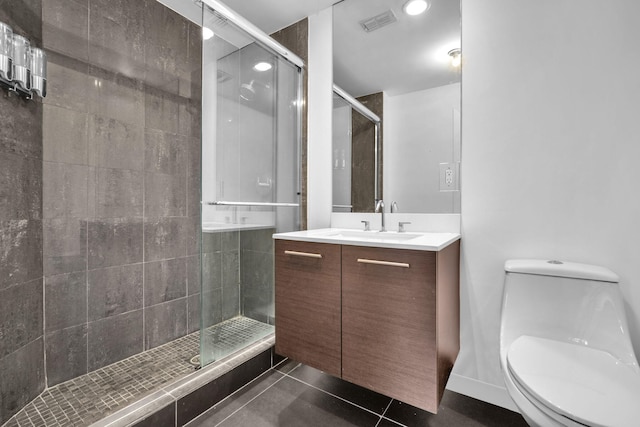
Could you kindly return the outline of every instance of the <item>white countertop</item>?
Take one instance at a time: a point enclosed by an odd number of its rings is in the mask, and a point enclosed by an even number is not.
[[[432,251],[439,251],[461,238],[460,233],[434,232],[419,232],[409,231],[400,233],[396,231],[389,231],[385,232],[350,229],[327,228],[274,234],[273,239],[291,240],[311,242],[387,248]]]

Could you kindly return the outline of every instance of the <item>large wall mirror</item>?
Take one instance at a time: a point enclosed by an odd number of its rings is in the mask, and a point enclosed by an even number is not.
[[[399,212],[420,213],[460,213],[459,175],[460,169],[460,95],[461,66],[455,64],[460,58],[461,23],[460,2],[453,0],[427,0],[428,9],[420,15],[410,15],[405,11],[408,0],[345,0],[334,5],[334,83],[373,111],[383,120],[378,156],[369,155],[375,151],[375,139],[370,137],[368,148],[353,145],[350,150],[343,140],[334,140],[334,211],[372,212],[376,196],[384,199],[388,210],[395,203]],[[359,115],[351,113],[349,119],[345,111],[349,108],[337,98],[334,104],[334,135],[353,134]],[[377,195],[372,190],[372,185],[359,185],[358,182],[372,182],[377,172]],[[342,118],[335,121],[336,113]]]

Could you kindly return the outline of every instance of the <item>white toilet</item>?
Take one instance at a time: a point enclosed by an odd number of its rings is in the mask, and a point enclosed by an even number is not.
[[[500,350],[501,366],[507,390],[528,423],[533,426],[640,426],[640,371],[629,336],[623,301],[618,286],[618,276],[606,268],[582,264],[537,260],[511,260],[504,263],[506,272],[501,321]]]

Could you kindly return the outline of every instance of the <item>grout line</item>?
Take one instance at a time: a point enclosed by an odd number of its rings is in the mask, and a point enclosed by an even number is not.
[[[215,425],[218,426],[225,422],[228,419],[244,408],[249,404],[255,400],[279,382],[284,379],[286,375],[283,374],[282,376],[264,390],[257,395],[252,398],[239,408],[223,419],[223,420]],[[243,389],[253,382],[265,374],[261,374],[261,375],[232,394],[226,398],[221,401],[222,402],[232,396],[239,391]],[[269,372],[273,370],[273,368],[265,372],[265,373]],[[282,373],[278,371],[277,372]]]
[[[46,280],[43,271],[42,284],[42,326],[43,348],[43,361],[44,383],[44,389],[45,391],[48,387],[47,356],[46,345],[47,344],[46,333],[47,330],[46,325]]]
[[[386,414],[388,410],[393,402],[394,399],[391,399],[388,404],[384,411],[383,412],[381,416],[384,417]]]
[[[390,399],[390,400],[377,423],[375,427],[378,427],[380,423],[381,423],[383,419],[388,420],[389,420],[389,419],[383,416],[387,413],[387,412],[391,405],[393,401],[393,399]],[[393,421],[394,420],[390,420],[391,421]]]
[[[311,384],[292,376],[287,373],[286,376],[299,382],[333,397],[343,401],[363,410],[377,416],[381,417],[381,415],[369,409],[363,407],[342,397],[333,394],[329,392]]]

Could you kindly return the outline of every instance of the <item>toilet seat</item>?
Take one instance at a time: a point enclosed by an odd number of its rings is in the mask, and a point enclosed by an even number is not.
[[[536,400],[534,404],[543,406],[548,410],[581,424],[597,427],[624,426],[635,425],[640,419],[640,408],[637,403],[640,396],[640,374],[630,366],[622,363],[607,352],[584,346],[542,338],[529,336],[521,336],[512,343],[507,354],[507,366],[516,386],[525,394]]]

